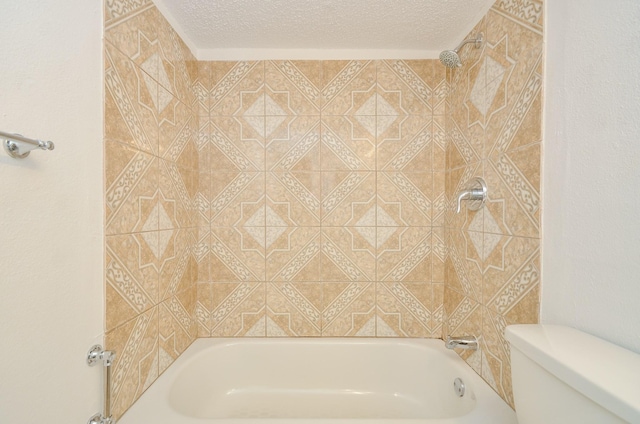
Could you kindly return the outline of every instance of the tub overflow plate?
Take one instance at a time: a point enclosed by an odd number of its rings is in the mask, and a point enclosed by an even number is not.
[[[459,397],[463,397],[465,393],[465,385],[461,378],[456,378],[454,381],[454,390],[457,396]]]

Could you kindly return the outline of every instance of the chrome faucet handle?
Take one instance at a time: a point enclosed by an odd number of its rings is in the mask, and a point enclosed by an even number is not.
[[[469,203],[466,208],[473,211],[481,209],[487,197],[487,186],[484,180],[480,177],[476,177],[467,184],[468,188],[458,192],[456,213],[460,213],[462,200],[469,200]]]

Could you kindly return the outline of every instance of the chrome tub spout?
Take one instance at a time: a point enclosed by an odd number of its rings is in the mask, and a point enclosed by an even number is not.
[[[454,337],[448,336],[445,342],[446,348],[451,349],[459,348],[466,350],[478,350],[478,342],[475,336],[468,336]]]

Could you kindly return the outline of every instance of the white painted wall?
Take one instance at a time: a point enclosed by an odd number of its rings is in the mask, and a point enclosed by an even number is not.
[[[546,20],[547,41],[543,202],[543,224],[542,321],[547,323],[567,324],[640,353],[640,58],[640,5],[637,0],[565,0],[547,2]]]
[[[19,161],[8,156],[0,148],[0,422],[10,424],[53,423],[57,424],[84,423],[101,408],[101,369],[89,368],[83,361],[91,344],[102,340],[103,306],[102,265],[103,258],[102,157],[102,2],[82,0],[21,0],[2,2],[0,17],[0,130],[20,133],[29,137],[50,139],[56,143],[55,151],[34,151],[29,158]]]

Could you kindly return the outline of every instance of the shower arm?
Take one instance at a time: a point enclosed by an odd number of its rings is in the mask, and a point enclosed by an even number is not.
[[[483,40],[483,35],[479,34],[476,38],[472,38],[464,40],[453,50],[457,54],[461,48],[465,45],[470,43],[474,43],[476,48],[480,47]]]

